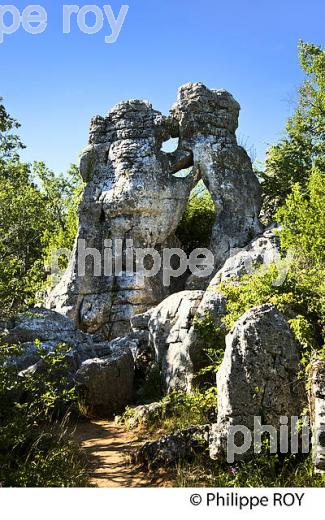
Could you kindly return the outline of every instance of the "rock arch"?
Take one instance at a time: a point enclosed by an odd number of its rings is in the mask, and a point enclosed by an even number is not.
[[[135,247],[160,249],[177,245],[175,231],[183,214],[190,192],[200,177],[206,183],[218,212],[211,239],[211,249],[214,255],[216,270],[231,254],[232,249],[245,246],[261,229],[258,219],[260,208],[260,189],[248,155],[237,143],[235,135],[240,107],[230,94],[223,90],[210,90],[201,83],[191,83],[180,88],[176,103],[167,117],[155,110],[150,103],[138,100],[126,101],[115,106],[106,117],[97,116],[91,122],[89,144],[82,154],[80,164],[81,175],[87,184],[79,212],[79,227],[77,240],[84,240],[88,248],[93,248],[103,254],[107,240],[121,241],[123,263],[128,240],[132,240]],[[78,248],[75,247],[69,266],[61,281],[48,298],[47,306],[73,319],[80,328],[92,332],[102,331],[110,338],[125,335],[130,329],[130,318],[160,303],[174,289],[163,287],[160,275],[147,279],[139,286],[136,276],[130,276],[123,272],[122,276],[93,276],[93,259],[87,258],[85,276],[78,276]],[[172,153],[162,152],[162,143],[171,138],[179,138],[178,148]],[[192,172],[186,177],[175,177],[175,173],[192,166]]]

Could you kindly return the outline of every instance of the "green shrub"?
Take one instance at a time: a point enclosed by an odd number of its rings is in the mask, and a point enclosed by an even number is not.
[[[213,488],[224,487],[302,487],[325,487],[325,475],[315,473],[311,455],[307,457],[296,455],[285,457],[263,453],[255,456],[250,460],[232,465],[222,464],[212,460],[207,456],[198,457],[193,463],[182,463],[176,469],[176,487],[209,487]]]
[[[194,390],[192,393],[172,392],[162,400],[166,407],[165,413],[157,420],[151,425],[166,433],[173,433],[174,431],[184,429],[191,426],[202,425],[211,422],[216,418],[217,406],[217,399],[216,388],[213,387],[205,391]]]
[[[213,225],[215,221],[216,210],[210,194],[202,182],[200,182],[196,189],[193,190],[190,197],[181,221],[177,229],[176,234],[182,244],[183,248],[188,254],[197,248],[204,248],[209,246]]]
[[[85,472],[78,449],[72,441],[68,425],[69,411],[75,404],[76,399],[74,388],[65,376],[67,369],[65,358],[66,348],[59,345],[52,354],[48,354],[39,345],[39,353],[43,368],[32,375],[21,376],[14,363],[7,361],[21,353],[19,347],[10,347],[2,346],[0,353],[0,482],[3,487],[12,486],[44,487],[49,486],[61,487],[85,485],[87,481]]]
[[[195,316],[193,321],[193,325],[198,335],[197,341],[202,345],[202,349],[206,356],[206,360],[205,365],[196,376],[195,381],[201,384],[209,381],[203,376],[210,375],[210,382],[215,385],[215,375],[220,367],[224,356],[225,346],[225,329],[221,327],[216,327],[213,317],[211,313],[207,313],[204,318],[199,318]]]
[[[262,175],[264,198],[264,208],[269,215],[273,217],[276,209],[283,204],[292,190],[293,185],[298,184],[304,190],[309,180],[315,161],[324,157],[325,149],[325,51],[319,46],[299,41],[299,55],[301,67],[307,76],[299,91],[299,103],[293,116],[288,120],[284,137],[280,142],[269,149],[267,154],[265,171]]]

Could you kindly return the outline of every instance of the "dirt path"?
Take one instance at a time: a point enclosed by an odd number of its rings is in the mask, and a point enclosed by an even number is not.
[[[135,467],[128,464],[128,456],[131,451],[140,444],[139,441],[132,432],[127,431],[122,427],[117,426],[114,422],[98,421],[89,421],[91,422],[79,423],[76,428],[75,437],[77,441],[81,446],[87,457],[90,471],[90,485],[96,487],[107,487],[111,488],[124,487],[170,487],[170,483],[164,479],[162,475],[149,475]]]

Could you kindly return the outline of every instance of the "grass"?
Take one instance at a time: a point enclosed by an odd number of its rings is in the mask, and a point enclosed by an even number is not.
[[[232,466],[213,461],[206,455],[198,456],[194,461],[180,463],[175,469],[175,487],[291,487],[325,487],[325,474],[315,474],[311,455],[307,457],[297,456],[292,456],[282,459],[276,455],[265,454],[258,455],[248,461],[239,463]]]

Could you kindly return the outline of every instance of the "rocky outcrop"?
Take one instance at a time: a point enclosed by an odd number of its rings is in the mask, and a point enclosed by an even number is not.
[[[81,158],[80,171],[87,185],[79,212],[79,228],[77,240],[67,272],[48,298],[47,306],[73,319],[80,329],[90,332],[102,331],[109,338],[121,337],[130,331],[130,318],[158,304],[176,289],[180,291],[179,284],[164,287],[161,270],[156,276],[142,278],[130,273],[128,255],[130,251],[130,239],[134,248],[152,248],[160,255],[163,248],[179,247],[174,235],[183,213],[191,190],[201,177],[209,190],[216,207],[216,219],[211,238],[211,247],[218,270],[234,248],[245,246],[253,236],[261,230],[258,220],[260,205],[260,189],[249,158],[243,148],[237,145],[235,133],[238,123],[239,105],[228,92],[221,90],[210,90],[200,83],[191,83],[180,89],[177,101],[168,117],[164,117],[147,102],[137,100],[120,103],[110,111],[107,117],[95,117],[91,125],[89,143]],[[161,150],[163,142],[171,138],[180,138],[176,152],[166,153]],[[109,256],[111,246],[118,268],[104,271],[103,258]],[[178,171],[193,166],[192,172],[186,177],[174,176]],[[80,248],[93,248],[83,262]],[[79,265],[85,263],[84,273]],[[96,257],[96,269],[92,256]]]
[[[243,248],[236,248],[230,251],[230,255],[223,265],[214,276],[200,278],[194,275],[189,276],[186,282],[186,289],[191,290],[199,289],[204,290],[207,288],[211,289],[220,283],[230,282],[239,279],[245,275],[252,275],[264,265],[265,271],[272,263],[276,263],[280,270],[278,280],[274,281],[276,286],[282,284],[287,273],[287,267],[281,263],[281,251],[279,235],[279,229],[273,225],[268,228],[261,234],[252,240],[248,245]]]
[[[30,376],[43,369],[43,363],[40,357],[39,345],[47,352],[52,354],[59,345],[64,344],[66,348],[65,353],[67,364],[67,375],[69,379],[77,388],[84,412],[93,416],[108,417],[124,410],[125,406],[132,402],[134,394],[134,379],[136,369],[140,369],[148,346],[147,335],[142,333],[134,333],[127,337],[108,342],[104,338],[79,331],[71,320],[53,311],[40,308],[36,308],[18,316],[3,326],[2,342],[9,345],[20,345],[22,353],[18,356],[8,357],[6,364],[17,366],[21,376]]]
[[[212,458],[224,458],[227,453],[227,441],[233,427],[240,426],[248,428],[249,432],[254,432],[254,417],[260,417],[264,425],[275,427],[278,432],[281,416],[291,417],[300,416],[304,401],[304,392],[303,383],[298,378],[300,368],[298,346],[291,331],[288,323],[283,314],[272,305],[267,304],[252,309],[239,319],[226,339],[226,350],[222,365],[217,375],[218,399],[218,419],[212,430],[210,449]],[[246,457],[252,453],[252,447],[244,453]],[[242,439],[237,445],[242,446]]]
[[[74,372],[79,368],[82,362],[90,358],[107,356],[111,351],[110,346],[104,337],[87,334],[77,329],[75,324],[69,319],[53,311],[41,308],[34,308],[25,313],[19,314],[4,325],[2,333],[1,341],[9,345],[20,345],[22,350],[22,354],[11,359],[11,362],[16,364],[20,370],[26,369],[39,361],[39,351],[35,341],[39,342],[40,346],[48,352],[52,352],[59,344],[63,344],[68,347],[67,356],[71,371]]]
[[[194,165],[209,191],[216,209],[216,219],[212,232],[210,248],[214,254],[216,270],[220,268],[234,248],[240,248],[246,245],[262,228],[258,219],[261,203],[259,182],[253,172],[251,161],[244,149],[237,144],[235,133],[237,129],[240,106],[226,90],[211,90],[200,83],[191,83],[180,88],[177,101],[171,111],[172,116],[179,126],[180,148],[192,150]]]
[[[226,302],[223,294],[210,290],[205,293],[201,291],[184,291],[170,296],[159,305],[143,315],[137,315],[131,319],[132,327],[136,330],[149,331],[149,344],[155,355],[155,360],[160,369],[163,387],[166,392],[174,390],[189,392],[193,389],[194,378],[207,362],[206,351],[207,346],[205,339],[201,337],[200,333],[196,325],[197,320],[204,320],[208,317],[213,319],[215,327],[223,326],[221,320],[226,313]]]
[[[316,470],[320,472],[325,472],[325,361],[319,360],[315,360],[312,365],[310,375],[311,381],[309,393],[309,398],[311,414],[313,451],[313,457]]]
[[[107,417],[112,417],[117,413],[122,411],[126,406],[132,402],[134,387],[134,360],[130,346],[130,341],[124,339],[112,341],[110,345],[111,349],[111,354],[103,358],[90,359],[83,362],[75,377],[77,389],[82,407],[83,413],[90,416]]]
[[[190,459],[194,456],[205,451],[209,445],[209,425],[203,426],[194,426],[162,437],[156,441],[146,443],[136,452],[132,456],[133,462],[147,467],[150,469],[154,467],[167,467],[171,464]]]
[[[226,282],[230,280],[236,279],[248,274],[250,275],[263,265],[266,267],[275,262],[279,262],[281,258],[281,254],[280,241],[277,228],[272,227],[264,231],[264,233],[252,241],[245,247],[236,252],[236,249],[230,258],[229,258],[211,281],[209,286],[213,286],[222,282]]]
[[[152,346],[155,352],[156,360],[160,369],[164,390],[168,392],[172,390],[186,391],[191,385],[191,381],[196,370],[188,348],[188,337],[192,324],[194,316],[203,297],[203,292],[199,291],[185,291],[171,296],[165,300],[152,311],[149,322],[149,338]]]

